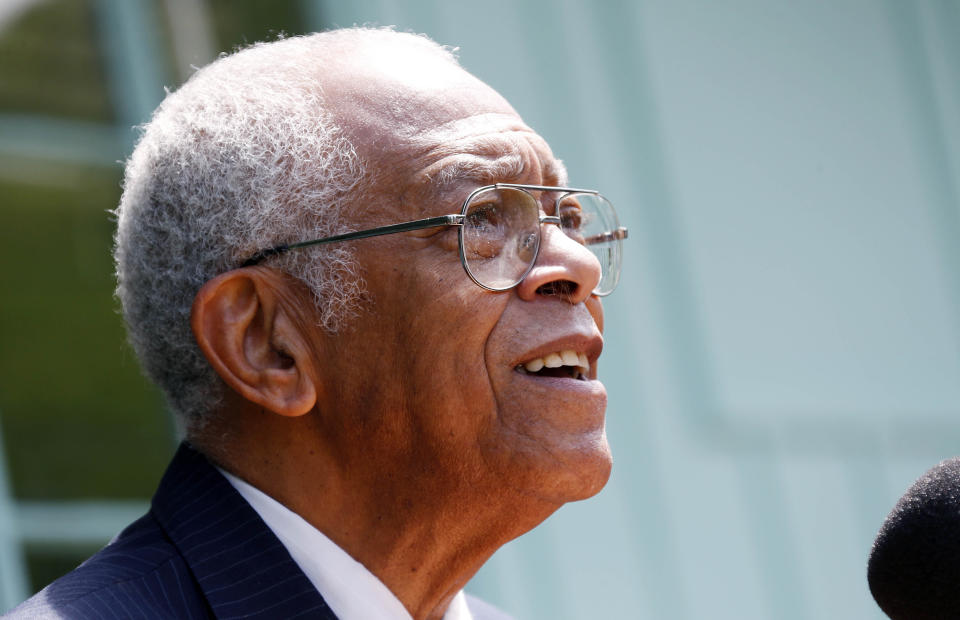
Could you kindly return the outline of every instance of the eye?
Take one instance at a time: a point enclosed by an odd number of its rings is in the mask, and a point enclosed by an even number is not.
[[[558,214],[561,220],[561,225],[563,230],[567,236],[581,243],[584,243],[584,238],[583,231],[587,223],[587,215],[582,209],[580,203],[573,197],[563,200],[558,207]]]
[[[502,210],[500,204],[496,202],[491,202],[474,206],[467,215],[468,224],[478,230],[485,232],[495,230],[502,226],[503,220]]]
[[[469,258],[493,259],[501,254],[507,234],[508,223],[504,217],[502,201],[495,195],[491,195],[483,200],[471,205],[470,209],[466,216],[463,229],[465,243],[463,247]]]
[[[583,226],[583,221],[582,212],[579,207],[574,208],[562,208],[560,214],[562,226],[566,229],[579,231]]]

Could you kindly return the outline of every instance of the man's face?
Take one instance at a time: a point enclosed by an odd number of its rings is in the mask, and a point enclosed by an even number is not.
[[[469,279],[459,261],[456,227],[422,230],[353,242],[370,302],[350,330],[329,340],[318,366],[328,380],[321,396],[321,410],[334,409],[343,421],[335,426],[351,438],[339,445],[363,445],[363,459],[382,475],[410,476],[409,484],[462,486],[467,481],[475,490],[507,488],[557,504],[595,494],[607,480],[611,462],[604,430],[605,389],[596,378],[596,361],[602,349],[602,312],[599,300],[589,294],[599,280],[599,265],[590,252],[550,225],[543,227],[540,255],[533,270],[516,289],[499,293],[486,292]],[[339,92],[334,107],[376,180],[367,208],[357,211],[359,225],[374,226],[458,212],[464,199],[476,187],[499,182],[545,185],[564,185],[563,169],[543,139],[526,126],[502,97],[464,72],[431,59],[420,58],[358,76],[355,69],[324,87]],[[571,351],[590,360],[586,379],[568,371],[525,372],[527,362]],[[550,294],[548,285],[562,281],[576,285],[575,292],[564,295]],[[551,213],[554,205],[545,198],[542,208]]]

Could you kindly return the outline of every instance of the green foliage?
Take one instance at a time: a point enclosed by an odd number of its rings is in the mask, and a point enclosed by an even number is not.
[[[99,50],[96,43],[94,18],[91,3],[86,0],[59,0],[55,2],[46,2],[27,12],[10,28],[4,30],[0,43],[0,111],[69,117],[83,120],[110,121],[113,116]]]
[[[122,322],[115,308],[110,250],[113,225],[106,211],[118,202],[118,173],[99,169],[75,175],[76,185],[27,185],[0,181],[0,194],[5,196],[0,233],[0,290],[5,291],[0,308],[0,406],[9,466],[16,495],[22,498],[149,497],[171,451],[171,432],[156,391],[141,377],[134,355],[125,343]]]
[[[113,224],[107,211],[118,203],[120,170],[77,166],[65,162],[29,160],[9,154],[0,159],[0,413],[7,468],[17,499],[149,498],[173,451],[174,432],[158,391],[143,378],[125,336],[113,291],[111,251]],[[111,94],[122,96],[123,84],[108,84],[104,33],[97,14],[109,5],[91,0],[50,0],[36,4],[4,29],[0,38],[0,114],[15,120],[21,115],[91,122],[106,128],[118,121]],[[208,1],[216,48],[221,51],[304,31],[297,0]],[[44,544],[27,548],[31,584],[35,590],[68,571],[94,551],[94,547]],[[144,7],[168,53],[171,44],[164,2],[149,0]]]
[[[297,2],[289,0],[256,0],[239,3],[231,0],[210,0],[209,4],[217,41],[222,51],[231,51],[238,46],[243,47],[258,41],[275,40],[280,33],[291,35],[303,33],[302,21]]]
[[[27,548],[27,560],[29,571],[29,583],[33,592],[38,591],[51,582],[75,568],[86,559],[101,548],[101,546],[78,545],[65,547],[46,545],[32,545]]]

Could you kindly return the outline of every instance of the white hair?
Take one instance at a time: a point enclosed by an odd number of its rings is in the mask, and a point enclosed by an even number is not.
[[[336,43],[386,37],[417,41],[455,61],[448,51],[425,38],[383,30],[349,29],[258,44],[220,59],[202,69],[157,108],[126,165],[123,193],[116,214],[118,221],[115,243],[117,291],[131,342],[148,377],[161,388],[189,435],[201,429],[210,414],[221,404],[224,386],[198,347],[190,328],[190,311],[195,294],[207,280],[236,267],[258,251],[284,243],[324,237],[343,230],[347,207],[357,199],[349,194],[364,180],[365,168],[355,149],[327,111],[316,79],[325,57],[342,50]],[[353,315],[364,291],[353,263],[350,244],[336,244],[282,254],[270,262],[305,282],[314,293],[319,324],[335,332]]]

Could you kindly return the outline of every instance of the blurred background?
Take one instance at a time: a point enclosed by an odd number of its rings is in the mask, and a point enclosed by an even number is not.
[[[607,426],[616,461],[613,478],[598,498],[564,507],[544,525],[498,552],[469,588],[521,618],[782,619],[882,619],[866,587],[865,564],[874,534],[899,495],[929,466],[960,453],[960,7],[956,0],[735,0],[721,3],[708,0],[489,0],[482,2],[371,0],[0,0],[0,609],[6,609],[77,564],[142,512],[177,442],[160,396],[140,375],[112,298],[110,209],[118,202],[122,165],[142,124],[165,94],[218,54],[258,40],[353,24],[395,25],[458,47],[462,65],[498,89],[567,163],[573,185],[599,188],[613,200],[630,230],[623,283],[606,303],[608,336],[600,370],[610,394]]]

